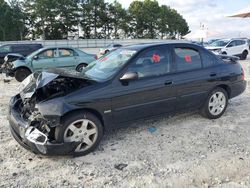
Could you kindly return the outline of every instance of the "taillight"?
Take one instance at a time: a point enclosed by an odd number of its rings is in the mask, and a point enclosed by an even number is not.
[[[98,56],[96,54],[95,57],[96,61],[98,58]]]
[[[242,70],[242,80],[245,80],[245,73],[243,67]]]

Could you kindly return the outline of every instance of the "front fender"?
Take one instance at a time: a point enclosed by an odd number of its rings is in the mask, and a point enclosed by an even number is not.
[[[31,66],[30,68],[30,63],[27,62],[22,60],[17,60],[12,62],[13,66],[12,68],[14,69],[18,69],[18,68],[22,67],[29,68],[27,69],[32,70]]]
[[[17,61],[13,61],[12,64],[13,64],[12,69],[15,70],[19,68],[26,68],[30,70],[32,73],[33,71],[33,70],[31,66],[30,67],[30,63],[22,60],[15,60]]]

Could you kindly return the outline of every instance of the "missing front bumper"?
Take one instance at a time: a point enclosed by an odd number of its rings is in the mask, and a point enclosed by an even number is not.
[[[15,97],[10,100],[9,114],[8,118],[11,132],[16,141],[22,146],[26,149],[29,150],[33,151],[34,153],[46,155],[70,155],[76,148],[79,144],[78,142],[57,143],[56,141],[48,141],[48,140],[47,136],[40,131],[32,128],[20,117],[19,113],[15,110],[15,105],[16,99]]]
[[[11,124],[10,127],[11,133],[14,138],[20,145],[26,149],[31,151],[37,154],[48,155],[71,155],[71,154],[79,144],[79,143],[74,142],[62,143],[53,143],[47,142],[46,144],[42,145],[35,144],[24,138],[24,139],[20,137],[20,136],[13,128]]]

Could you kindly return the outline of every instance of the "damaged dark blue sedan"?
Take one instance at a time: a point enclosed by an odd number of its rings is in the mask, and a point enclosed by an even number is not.
[[[172,114],[180,111],[197,110],[205,117],[212,119],[218,118],[224,114],[228,104],[228,100],[241,94],[247,88],[243,70],[236,57],[217,56],[202,47],[193,44],[175,41],[165,43],[143,44],[124,47],[112,52],[90,64],[80,73],[58,70],[32,74],[22,82],[20,93],[12,98],[10,102],[9,119],[11,132],[16,140],[24,147],[36,153],[52,155],[59,154],[84,155],[94,150],[100,142],[105,131],[126,125],[137,120],[165,114]]]

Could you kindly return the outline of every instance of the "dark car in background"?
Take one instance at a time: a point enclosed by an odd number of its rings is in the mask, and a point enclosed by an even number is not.
[[[55,70],[40,73],[36,72],[32,74],[22,83],[21,92],[10,100],[9,121],[12,134],[17,141],[25,148],[41,154],[61,154],[84,155],[94,150],[98,145],[105,131],[124,126],[139,120],[164,114],[173,114],[180,111],[199,110],[202,115],[210,119],[215,119],[221,117],[227,108],[228,100],[241,94],[246,89],[246,82],[244,78],[244,72],[241,66],[237,61],[238,57],[217,56],[203,47],[194,44],[174,41],[166,43],[144,44],[129,46],[118,49],[91,63],[80,73]]]
[[[4,63],[4,59],[6,55],[11,53],[14,54],[19,54],[25,57],[35,51],[43,47],[41,44],[30,44],[26,43],[28,44],[7,44],[0,46],[0,68],[3,63]],[[19,57],[17,56],[13,56],[12,60],[10,57],[9,61],[14,60]]]

